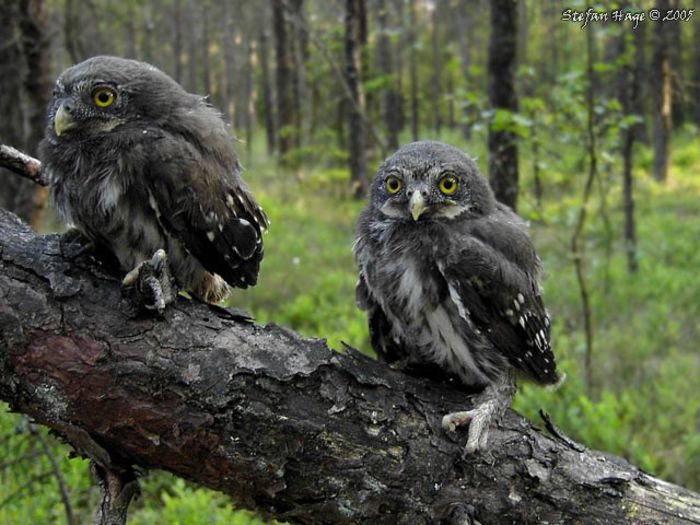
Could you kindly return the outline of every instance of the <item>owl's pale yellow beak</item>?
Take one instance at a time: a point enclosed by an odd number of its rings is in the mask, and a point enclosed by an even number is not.
[[[421,215],[427,208],[424,197],[420,191],[414,191],[410,198],[409,203],[409,208],[414,221],[417,221]]]
[[[57,136],[59,136],[63,133],[77,126],[77,122],[73,118],[69,111],[66,108],[64,103],[59,108],[55,115],[54,120],[54,128]]]

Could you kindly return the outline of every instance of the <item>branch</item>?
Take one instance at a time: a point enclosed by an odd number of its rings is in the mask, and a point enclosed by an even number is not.
[[[66,517],[66,523],[69,525],[74,525],[76,522],[72,507],[70,500],[69,492],[67,488],[65,480],[62,474],[57,460],[54,456],[48,444],[37,427],[31,421],[27,421],[29,431],[34,438],[38,441],[40,447],[50,464],[52,473],[56,481],[65,511]]]
[[[344,355],[330,350],[323,340],[304,339],[286,328],[243,323],[221,308],[180,299],[159,318],[144,318],[121,295],[120,280],[82,248],[56,235],[37,235],[13,215],[0,211],[0,399],[58,433],[105,472],[123,474],[110,488],[116,515],[132,492],[127,478],[132,468],[159,468],[229,495],[241,505],[289,522],[334,524],[367,523],[506,523],[700,523],[700,496],[645,474],[623,460],[574,446],[564,439],[545,436],[512,410],[490,434],[490,453],[462,458],[466,432],[446,433],[441,426],[442,414],[465,408],[467,394],[452,386],[408,376],[349,349]]]
[[[42,186],[48,186],[48,181],[41,172],[41,163],[36,159],[10,146],[4,144],[0,144],[0,167],[4,167],[23,177],[28,179]]]

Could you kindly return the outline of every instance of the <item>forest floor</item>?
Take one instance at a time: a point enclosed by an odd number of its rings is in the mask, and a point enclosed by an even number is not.
[[[640,146],[635,167],[639,269],[635,275],[628,274],[624,249],[619,162],[604,163],[591,205],[591,218],[586,228],[586,272],[590,289],[594,328],[592,384],[584,384],[583,363],[586,350],[579,292],[570,252],[570,239],[580,204],[586,164],[581,160],[576,176],[556,166],[542,172],[546,192],[541,209],[535,206],[528,169],[524,169],[519,212],[531,222],[533,238],[546,268],[545,301],[553,317],[553,345],[559,362],[568,379],[556,393],[529,385],[522,385],[514,407],[535,422],[542,407],[568,435],[589,447],[622,456],[650,473],[694,490],[700,490],[700,400],[696,384],[700,373],[700,300],[700,155],[697,132],[690,130],[676,135],[669,178],[664,185],[650,180],[651,151]],[[346,171],[338,169],[280,171],[255,142],[244,177],[272,220],[258,287],[232,294],[230,304],[249,309],[259,321],[288,325],[307,336],[326,337],[333,348],[341,348],[341,340],[370,354],[365,315],[356,308],[354,298],[356,270],[351,251],[355,218],[365,204],[348,198]],[[22,416],[3,413],[0,417],[0,439],[7,454],[0,459],[0,523],[65,523],[64,510],[48,464]],[[235,524],[260,523],[250,513],[236,513],[226,498],[164,474],[151,474],[143,483],[143,496],[133,506],[129,524]],[[85,461],[66,459],[67,449],[44,434],[60,463],[79,523],[88,521],[96,500]],[[486,155],[473,150],[483,171]],[[530,165],[526,151],[521,165]]]

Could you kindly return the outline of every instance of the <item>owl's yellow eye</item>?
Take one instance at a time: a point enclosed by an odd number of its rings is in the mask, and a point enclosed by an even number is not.
[[[401,181],[398,177],[394,176],[389,176],[386,180],[385,184],[386,184],[387,191],[391,194],[395,194],[401,189],[402,185]]]
[[[439,188],[442,193],[446,195],[451,195],[455,193],[457,188],[457,179],[452,175],[445,175],[439,182]]]
[[[92,96],[94,102],[98,107],[103,108],[110,107],[108,106],[112,105],[115,99],[115,93],[112,89],[105,87],[99,87],[93,91]]]

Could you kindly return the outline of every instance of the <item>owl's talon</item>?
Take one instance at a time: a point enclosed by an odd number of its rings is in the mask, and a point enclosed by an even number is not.
[[[134,285],[138,279],[140,272],[141,268],[144,263],[140,263],[133,269],[126,274],[122,281],[122,285],[125,287],[130,287]]]
[[[166,252],[159,248],[154,254],[150,260],[140,263],[125,276],[122,282],[123,286],[133,289],[137,302],[146,309],[162,314],[167,306],[174,301],[177,295],[177,288],[174,279],[171,274]]]
[[[487,449],[489,431],[490,425],[497,411],[497,407],[495,401],[487,401],[470,410],[452,413],[445,415],[442,420],[442,427],[449,431],[455,431],[460,426],[469,425],[468,438],[464,451],[465,455],[472,454],[479,450],[483,450]]]

